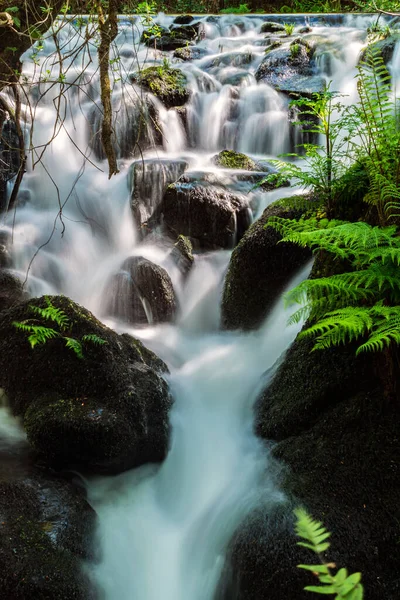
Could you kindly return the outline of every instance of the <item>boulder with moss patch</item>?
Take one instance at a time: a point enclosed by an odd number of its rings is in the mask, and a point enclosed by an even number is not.
[[[290,200],[286,199],[284,206],[277,202],[267,208],[262,215],[247,231],[232,254],[225,281],[222,302],[222,323],[224,328],[250,330],[258,327],[281,293],[297,270],[308,261],[311,255],[309,249],[303,249],[289,243],[278,243],[282,237],[271,227],[266,227],[267,220],[272,216],[278,216],[288,218],[299,218],[305,209],[290,208]]]
[[[160,99],[167,108],[184,105],[189,100],[189,91],[185,88],[186,81],[186,77],[179,69],[171,68],[166,68],[162,66],[156,67],[145,68],[140,74],[138,78],[140,85],[151,92],[155,96]]]
[[[194,247],[205,249],[230,248],[241,238],[251,221],[251,214],[248,199],[242,194],[232,192],[219,185],[214,185],[200,181],[192,180],[190,176],[183,175],[177,182],[169,186],[160,205],[153,215],[149,222],[150,226],[157,226],[161,224],[172,237],[181,234],[189,238]]]
[[[15,465],[11,475],[4,466],[7,462],[7,458],[2,464],[0,476],[0,511],[1,515],[0,532],[0,587],[3,599],[24,600],[48,600],[54,598],[61,600],[95,600],[96,596],[93,586],[83,568],[83,560],[93,560],[94,556],[93,539],[95,527],[95,513],[86,501],[84,492],[70,482],[35,467],[24,465]]]
[[[118,335],[98,321],[89,311],[63,296],[51,297],[52,306],[64,312],[68,323],[63,331],[56,323],[46,320],[33,311],[32,307],[46,308],[46,298],[33,299],[2,313],[0,317],[0,386],[6,390],[13,412],[23,418],[30,443],[52,465],[107,473],[116,472],[149,462],[156,462],[163,459],[168,448],[169,432],[168,414],[172,401],[163,375],[167,369],[164,363],[137,340],[126,334]],[[14,322],[53,328],[62,334],[32,348],[28,340],[29,333],[16,328]],[[84,357],[80,357],[72,349],[67,347],[67,341],[70,346],[80,345]]]

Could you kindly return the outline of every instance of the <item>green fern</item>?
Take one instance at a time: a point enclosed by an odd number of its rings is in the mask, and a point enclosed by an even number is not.
[[[45,308],[29,305],[29,310],[45,321],[50,321],[57,325],[60,331],[43,325],[36,325],[30,318],[21,322],[13,322],[13,326],[19,330],[29,334],[28,339],[32,349],[36,346],[44,344],[50,340],[56,338],[60,338],[64,340],[65,346],[69,349],[80,359],[84,358],[82,343],[90,343],[96,345],[102,345],[108,342],[95,334],[87,334],[83,336],[81,340],[66,335],[67,331],[71,329],[71,324],[65,312],[61,309],[54,306],[47,295],[45,301],[47,305]]]
[[[326,562],[321,555],[330,547],[330,543],[326,541],[331,535],[326,529],[322,523],[313,519],[303,508],[299,508],[294,511],[296,517],[295,530],[297,536],[301,537],[304,541],[298,542],[297,545],[308,548],[318,556],[320,563],[315,565],[301,564],[296,566],[302,569],[312,572],[318,579],[321,585],[306,586],[304,590],[325,595],[335,595],[335,600],[363,600],[363,587],[361,583],[361,573],[354,573],[349,575],[347,569],[343,568],[339,569],[335,575],[332,570],[336,565]]]
[[[314,351],[356,341],[362,341],[356,352],[381,351],[392,344],[400,344],[400,279],[397,274],[400,263],[400,239],[396,234],[396,227],[373,227],[365,223],[323,222],[323,226],[314,219],[309,221],[296,221],[274,217],[268,220],[267,226],[272,226],[283,235],[282,241],[295,243],[303,247],[328,251],[338,258],[347,260],[351,270],[331,276],[305,280],[284,296],[288,306],[297,303],[302,305],[289,319],[290,324],[310,318],[313,324],[303,331],[299,337],[315,337]]]
[[[87,334],[82,337],[82,341],[84,342],[88,342],[92,343],[96,345],[103,345],[107,343],[104,339],[100,337],[95,334]]]

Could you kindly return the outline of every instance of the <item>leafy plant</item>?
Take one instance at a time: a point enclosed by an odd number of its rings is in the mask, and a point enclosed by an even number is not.
[[[359,104],[353,109],[352,118],[352,137],[357,136],[353,146],[363,160],[370,182],[369,192],[364,198],[367,203],[375,207],[377,211],[379,223],[385,225],[400,214],[400,133],[398,125],[398,110],[397,101],[392,99],[391,88],[391,77],[380,54],[378,49],[371,46],[366,49],[365,54],[358,67],[358,79],[357,86],[360,99]]]
[[[322,92],[314,94],[312,98],[301,98],[290,103],[291,108],[299,109],[299,119],[295,122],[302,127],[306,127],[308,132],[324,139],[324,143],[305,143],[298,146],[306,152],[304,156],[297,152],[285,154],[280,156],[299,159],[303,158],[305,164],[301,167],[295,163],[278,160],[270,161],[278,168],[283,180],[292,179],[294,185],[300,185],[315,192],[329,215],[333,214],[338,197],[343,193],[344,183],[343,177],[346,172],[350,162],[350,156],[349,137],[342,134],[349,123],[346,107],[338,99],[344,95],[330,91],[330,85]],[[299,52],[294,44],[290,52]],[[260,184],[270,181],[268,175]],[[341,117],[334,121],[333,115]]]
[[[318,578],[320,585],[313,585],[304,587],[305,591],[327,595],[334,595],[336,600],[363,600],[364,594],[361,582],[361,573],[357,572],[349,575],[346,568],[341,568],[335,574],[333,571],[337,566],[333,563],[324,560],[323,553],[330,548],[330,543],[326,540],[332,535],[327,530],[322,523],[314,519],[302,508],[298,508],[294,511],[296,518],[295,529],[296,535],[306,541],[297,542],[297,545],[307,548],[316,554],[319,560],[319,564],[312,565],[306,564],[301,564],[297,567],[309,571],[310,571]]]
[[[45,299],[47,307],[43,308],[29,304],[29,310],[46,322],[50,322],[59,329],[58,330],[53,327],[49,327],[45,325],[36,325],[33,319],[28,319],[21,322],[14,321],[12,325],[19,330],[28,334],[28,340],[32,349],[36,346],[45,344],[48,341],[55,338],[62,338],[65,342],[65,346],[75,353],[78,358],[84,358],[83,351],[83,343],[88,342],[97,345],[102,345],[107,343],[104,339],[94,334],[89,334],[82,336],[81,340],[68,336],[67,333],[71,326],[70,320],[63,310],[54,306],[47,295]]]
[[[288,304],[298,303],[303,305],[289,319],[293,323],[309,317],[312,324],[300,333],[300,337],[317,337],[313,350],[323,349],[358,340],[363,341],[358,347],[356,353],[368,351],[380,351],[394,343],[400,345],[400,280],[398,276],[398,270],[400,263],[400,239],[394,226],[382,228],[362,222],[351,223],[323,220],[309,220],[297,221],[273,217],[266,223],[283,235],[282,241],[293,243],[316,250],[325,250],[348,265],[348,271],[331,276],[305,280],[285,295],[285,299]]]
[[[287,36],[291,36],[293,34],[295,27],[296,26],[292,23],[284,23],[284,25],[285,31]]]
[[[223,9],[219,10],[221,14],[245,14],[250,12],[250,9],[248,5],[244,3],[245,4],[241,4],[238,6],[234,7],[230,7]]]

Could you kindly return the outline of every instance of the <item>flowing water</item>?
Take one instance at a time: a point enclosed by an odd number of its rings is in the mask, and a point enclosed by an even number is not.
[[[221,288],[232,249],[198,252],[187,280],[174,263],[171,241],[159,235],[143,238],[132,215],[131,198],[135,197],[144,220],[159,204],[167,184],[174,181],[185,171],[188,181],[215,181],[226,189],[245,194],[254,219],[274,200],[294,192],[289,187],[272,192],[254,189],[248,173],[215,167],[212,156],[226,148],[248,153],[260,163],[289,150],[302,139],[288,116],[288,97],[254,78],[265,53],[264,35],[259,31],[267,16],[231,16],[199,18],[202,33],[197,45],[199,57],[189,62],[179,62],[169,53],[147,48],[139,43],[143,27],[140,18],[121,18],[112,65],[120,174],[109,181],[99,139],[100,114],[95,40],[80,48],[79,20],[64,26],[58,37],[64,58],[61,72],[51,35],[36,54],[29,50],[23,58],[27,97],[24,107],[26,135],[35,149],[30,153],[18,209],[1,223],[3,234],[12,239],[12,270],[26,282],[30,295],[64,293],[85,306],[112,327],[139,337],[166,361],[171,371],[168,378],[175,401],[171,414],[172,432],[170,452],[162,465],[144,467],[110,478],[88,481],[89,497],[99,515],[98,539],[103,560],[90,570],[104,600],[213,600],[228,543],[241,520],[260,502],[268,505],[285,501],[275,483],[275,468],[252,430],[252,406],[261,388],[266,386],[277,362],[297,333],[296,327],[286,328],[287,313],[280,301],[259,330],[250,334],[228,333],[219,331]],[[112,277],[118,272],[126,258],[140,255],[168,270],[180,305],[175,323],[151,325],[151,309],[146,309],[150,325],[136,329],[109,313]],[[355,99],[355,67],[373,17],[346,17],[339,21],[299,16],[285,19],[298,27],[313,25],[308,37],[318,40],[317,66],[320,75],[333,82],[331,87]],[[165,59],[185,73],[191,93],[183,118],[177,109],[168,109],[138,86],[132,75],[145,65],[161,65]],[[156,115],[163,139],[147,118],[142,157],[135,152],[136,126],[144,110]],[[9,438],[21,436],[3,411],[0,431],[8,431]],[[160,25],[169,26],[174,18],[158,15]],[[397,50],[392,63],[399,61]]]

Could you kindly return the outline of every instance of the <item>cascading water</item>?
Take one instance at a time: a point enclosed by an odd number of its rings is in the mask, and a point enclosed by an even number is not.
[[[143,27],[140,20],[121,19],[114,55],[115,76],[113,104],[117,114],[116,126],[121,173],[108,182],[99,137],[98,82],[95,42],[79,48],[79,24],[73,22],[62,29],[58,36],[66,58],[61,70],[54,56],[54,39],[47,37],[43,50],[32,55],[32,49],[23,56],[29,102],[25,107],[27,140],[30,134],[33,147],[15,215],[6,218],[1,230],[12,240],[12,270],[28,283],[29,294],[64,293],[84,305],[116,329],[131,332],[160,355],[170,367],[169,381],[175,402],[171,415],[172,435],[170,452],[162,466],[148,466],[111,478],[88,481],[89,496],[99,515],[98,541],[102,552],[101,564],[89,568],[105,600],[213,600],[229,539],[244,516],[259,502],[276,503],[283,499],[276,487],[267,453],[252,433],[252,405],[261,386],[265,386],[274,365],[296,335],[296,328],[285,328],[287,314],[279,303],[259,331],[244,335],[219,332],[219,301],[223,277],[230,257],[230,248],[198,253],[189,276],[183,275],[173,260],[172,243],[156,229],[143,239],[143,228],[160,203],[167,186],[184,174],[183,187],[195,185],[237,193],[255,218],[275,199],[294,192],[288,188],[276,191],[253,190],[255,173],[217,167],[213,155],[226,148],[249,153],[260,165],[274,155],[292,150],[297,137],[288,115],[288,97],[254,77],[265,56],[265,34],[260,32],[265,17],[224,16],[210,19],[202,16],[202,34],[192,61],[180,62],[169,53],[147,48],[139,42]],[[169,274],[180,306],[174,323],[135,329],[109,315],[111,281],[128,258],[137,256],[162,266]],[[308,43],[317,44],[316,63],[320,76],[333,81],[332,88],[349,95],[349,102],[354,100],[356,62],[372,17],[349,19],[339,27],[322,24],[314,18]],[[183,116],[176,108],[167,109],[159,100],[143,91],[132,76],[143,66],[161,64],[165,57],[186,75],[191,95]],[[160,25],[170,26],[174,17],[158,16]],[[303,17],[296,16],[297,29],[306,24]],[[136,141],[142,144],[143,158],[136,153]],[[143,307],[150,323],[153,314],[147,305]],[[146,115],[144,131],[137,127]],[[282,37],[284,51],[290,43]],[[343,35],[349,43],[343,48]]]

